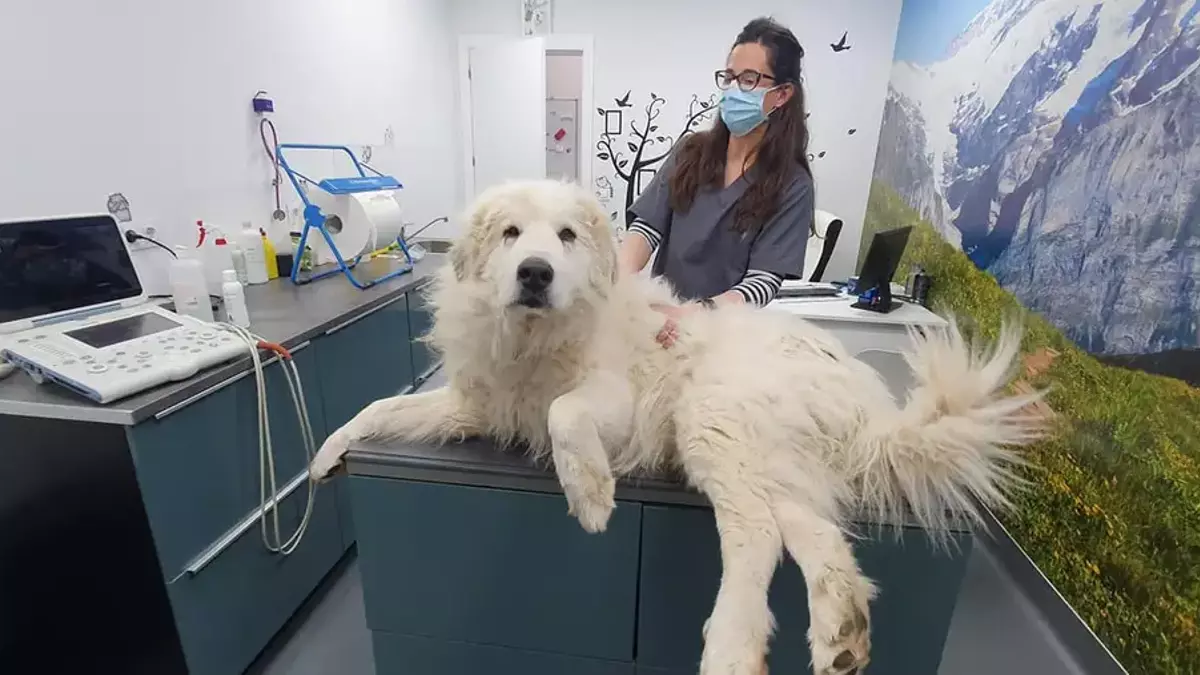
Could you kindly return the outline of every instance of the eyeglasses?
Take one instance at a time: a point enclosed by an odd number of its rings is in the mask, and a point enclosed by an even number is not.
[[[754,90],[764,78],[772,81],[776,81],[773,76],[761,73],[754,70],[745,70],[740,73],[735,73],[728,69],[723,69],[715,72],[715,79],[717,87],[721,90],[728,90],[736,80],[739,89],[746,92]]]

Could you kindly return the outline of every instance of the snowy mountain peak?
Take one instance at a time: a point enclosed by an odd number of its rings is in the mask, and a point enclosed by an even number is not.
[[[1051,310],[1051,318],[1091,350],[1125,352],[1196,345],[1200,337],[1190,318],[1200,314],[1200,284],[1192,291],[1176,282],[1200,267],[1200,168],[1193,159],[1200,155],[1200,0],[994,0],[955,38],[944,59],[928,66],[897,62],[893,69],[875,173],[953,242],[961,234],[961,246],[980,265],[990,270],[1031,308]],[[1144,317],[1158,315],[1158,326]]]

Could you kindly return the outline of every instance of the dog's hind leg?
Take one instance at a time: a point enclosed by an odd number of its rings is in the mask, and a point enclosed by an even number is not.
[[[350,444],[361,439],[394,438],[412,442],[444,443],[452,439],[459,439],[479,434],[480,430],[473,416],[466,411],[450,388],[443,387],[429,392],[384,398],[371,403],[353,418],[329,436],[312,460],[309,468],[310,476],[319,480],[327,477],[337,470]]]
[[[851,675],[860,671],[869,661],[870,638],[868,604],[874,594],[874,586],[860,571],[847,538],[838,526],[817,514],[815,510],[785,498],[776,498],[773,503],[775,519],[781,529],[785,546],[804,574],[807,583],[810,618],[809,639],[815,675]]]
[[[768,602],[769,587],[781,554],[781,535],[762,487],[744,462],[748,448],[715,426],[706,425],[695,433],[680,436],[681,459],[689,478],[712,502],[719,535],[723,568],[721,583],[712,612],[704,628],[705,641],[699,675],[761,675],[766,672],[765,660],[768,644],[774,625]]]
[[[570,513],[576,516],[585,530],[592,533],[604,531],[614,506],[615,481],[605,448],[628,441],[632,423],[633,407],[632,394],[627,383],[618,377],[602,373],[590,374],[581,386],[558,397],[551,404],[548,411],[548,427],[556,473],[566,496]]]

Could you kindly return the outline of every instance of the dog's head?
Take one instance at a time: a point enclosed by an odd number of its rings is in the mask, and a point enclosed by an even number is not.
[[[527,313],[548,313],[567,309],[581,302],[588,303],[604,297],[614,282],[616,271],[616,250],[608,217],[590,193],[573,184],[549,180],[506,183],[486,190],[469,209],[468,230],[451,250],[450,257],[456,279],[460,282],[484,282],[493,290],[491,299],[497,310]]]

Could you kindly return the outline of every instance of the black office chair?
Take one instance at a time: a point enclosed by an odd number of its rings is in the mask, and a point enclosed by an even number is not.
[[[822,211],[816,211],[814,221],[814,227],[823,242],[821,253],[808,281],[813,282],[822,281],[826,268],[831,258],[843,226],[843,221],[832,214]]]

